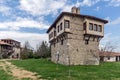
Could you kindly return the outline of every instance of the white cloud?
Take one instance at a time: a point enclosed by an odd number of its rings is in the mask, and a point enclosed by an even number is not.
[[[19,7],[20,9],[25,11],[33,15],[45,15],[43,16],[51,14],[56,14],[57,13],[59,9],[61,9],[66,6],[67,6],[66,2],[67,4],[67,0],[20,0],[20,6]]]
[[[14,30],[18,30],[23,27],[28,28],[33,28],[42,29],[40,30],[44,29],[48,29],[49,25],[42,22],[39,22],[32,19],[25,18],[17,17],[16,21],[4,22],[0,22],[0,29],[7,29]]]
[[[2,13],[4,15],[9,15],[10,13],[11,8],[3,5],[1,6],[0,7],[0,13]]]
[[[26,33],[13,31],[0,31],[0,35],[1,33],[0,38],[0,39],[5,38],[11,38],[21,42],[22,46],[23,45],[25,41],[29,41],[31,45],[31,46],[35,48],[36,47],[36,43],[37,45],[38,43],[44,41],[42,40],[48,41],[48,35],[46,34],[30,33]]]
[[[0,0],[0,4],[3,4],[5,0]]]
[[[118,52],[120,52],[120,46],[119,42],[120,44],[120,39],[119,35],[117,35],[112,33],[108,33],[106,34],[105,35],[103,39],[102,39],[100,43],[100,48],[102,45],[102,47],[106,46],[104,45],[109,42],[113,44],[111,45],[113,45],[117,46],[115,51]],[[118,19],[112,20],[109,18],[111,17],[107,17],[104,19],[109,20],[109,23],[105,26],[112,27],[119,27],[117,28],[115,29],[119,29],[120,21],[120,17],[116,18]],[[118,32],[118,34],[119,34],[119,33]]]
[[[111,20],[109,16],[104,19],[110,21]]]
[[[11,10],[12,8],[5,4],[6,0],[0,0],[0,14],[1,12],[3,16],[10,15],[11,14]]]
[[[111,0],[104,0],[102,1],[106,1],[106,2]]]
[[[120,51],[119,47],[120,48],[119,42],[120,44],[120,37],[116,35],[117,36],[113,36],[113,34],[111,33],[107,33],[107,35],[106,33],[104,37],[100,42],[99,48],[104,47],[105,47],[106,44],[109,43],[113,46],[115,47],[115,51],[118,52]]]
[[[100,1],[98,0],[84,0],[81,2],[79,2],[79,0],[77,2],[73,3],[72,1],[64,0],[18,0],[20,4],[14,7],[14,5],[12,6],[5,5],[7,4],[1,5],[1,4],[5,3],[5,0],[0,0],[0,12],[4,14],[9,13],[11,15],[8,22],[7,18],[5,21],[0,22],[0,29],[5,29],[10,31],[7,31],[0,31],[0,38],[11,38],[19,41],[23,43],[22,44],[26,41],[29,41],[34,48],[36,47],[34,46],[43,40],[49,41],[48,40],[48,35],[46,34],[30,33],[16,32],[17,29],[19,32],[19,29],[24,27],[27,28],[36,28],[41,30],[44,29],[48,29],[49,25],[49,24],[46,23],[44,19],[44,16],[52,15],[53,16],[57,15],[60,11],[68,11],[68,13],[71,9],[71,7],[75,6],[79,7],[80,6],[91,6],[97,3],[98,2]],[[30,13],[31,18],[27,18],[27,14],[28,16]],[[13,19],[15,20],[11,20],[11,17],[15,18]],[[34,17],[38,19],[36,21],[34,18]],[[22,13],[20,14],[18,16],[18,13]],[[28,13],[25,15],[23,14]],[[13,14],[14,12],[14,16]],[[38,20],[39,18],[39,22]],[[11,31],[9,30],[13,30]],[[12,5],[12,2],[11,3]],[[22,18],[23,17],[25,18]]]
[[[70,11],[71,7],[74,6],[78,6],[76,7],[83,6],[91,6],[95,4],[101,0],[84,0],[81,2],[77,1],[76,3],[67,3],[72,1],[64,0],[20,0],[20,4],[19,8],[24,11],[26,11],[26,12],[31,14],[35,16],[36,15],[45,15],[43,16],[47,15],[51,15],[50,14],[54,15],[58,14],[59,10],[68,11]]]
[[[120,0],[111,0],[109,4],[110,6],[119,7],[120,5]]]
[[[106,44],[106,43],[111,41],[111,37],[109,37],[113,34],[112,33],[108,33],[104,35],[104,39],[103,37],[100,43],[102,44]]]
[[[11,9],[9,7],[5,6],[0,6],[0,12],[7,12]]]
[[[98,7],[95,7],[97,8],[93,10],[98,11],[100,10],[100,9],[99,5]]]
[[[18,30],[23,27],[28,28],[33,28],[42,29],[40,30],[44,29],[48,29],[49,25],[49,24],[46,23],[44,19],[44,16],[49,15],[53,15],[54,17],[57,13],[58,14],[59,11],[68,11],[68,13],[71,9],[71,7],[75,6],[79,7],[80,5],[85,6],[91,6],[98,2],[100,0],[83,0],[83,2],[81,2],[77,1],[76,3],[72,3],[72,1],[62,0],[19,0],[19,4],[20,3],[17,7],[19,8],[13,7],[9,7],[11,6],[6,5],[6,1],[4,0],[0,0],[1,5],[0,6],[0,12],[2,12],[4,14],[8,14],[8,13],[12,15],[10,15],[11,17],[9,18],[13,18],[17,20],[12,21],[14,20],[9,21],[11,20],[7,21],[8,20],[0,22],[0,29],[14,30]],[[30,17],[34,17],[33,16],[38,18],[39,20],[39,17],[42,17],[42,19],[40,18],[39,22],[33,19],[30,19],[26,18],[26,15],[25,18],[21,18],[21,17],[17,16],[17,13],[21,12],[22,11],[17,12],[14,9],[19,9],[23,11],[23,12],[27,12],[29,14],[34,15]],[[14,15],[12,14],[15,13]],[[21,15],[22,16],[22,12]],[[10,12],[11,11],[13,12]]]
[[[106,25],[111,26],[120,25],[120,17],[119,17],[116,19],[111,21]]]
[[[82,6],[91,6],[99,2],[101,0],[82,0],[84,1],[79,4]]]

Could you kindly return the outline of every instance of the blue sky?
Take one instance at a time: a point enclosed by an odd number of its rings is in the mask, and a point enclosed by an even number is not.
[[[75,6],[80,7],[80,13],[83,14],[90,15],[105,19],[109,20],[109,23],[105,25],[105,36],[101,41],[100,45],[103,46],[108,42],[116,43],[117,41],[117,44],[120,48],[120,44],[118,44],[120,41],[120,0],[0,0],[0,38],[12,38],[14,39],[22,42],[22,45],[25,41],[29,41],[34,48],[36,47],[34,46],[44,40],[48,41],[48,36],[46,33],[46,31],[60,13],[60,12],[65,11],[70,12],[71,8],[71,7]],[[119,51],[120,51],[120,49],[116,49]]]

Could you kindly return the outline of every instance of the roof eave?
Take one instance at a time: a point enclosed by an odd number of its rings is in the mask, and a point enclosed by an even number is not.
[[[104,24],[108,23],[108,21],[103,19],[102,19],[92,16],[79,14],[75,14],[68,12],[62,12],[57,18],[54,22],[49,28],[46,33],[50,33],[48,32],[53,28],[51,27],[55,27],[54,26],[59,19],[64,15],[66,14],[70,15],[74,15],[84,17],[91,18],[104,22]]]

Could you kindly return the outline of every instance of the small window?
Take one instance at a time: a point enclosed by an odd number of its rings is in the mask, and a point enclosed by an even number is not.
[[[62,30],[62,22],[60,25],[60,30]]]
[[[70,26],[69,21],[67,20],[65,20],[64,24],[65,28],[69,28]]]
[[[59,25],[58,27],[58,33],[59,31]]]
[[[49,38],[50,40],[50,36],[49,34]]]
[[[89,41],[87,40],[85,40],[85,44],[88,45],[89,43]]]
[[[108,60],[110,60],[110,57],[108,57]]]
[[[101,32],[102,32],[102,26],[100,24],[98,27],[98,31]]]
[[[91,23],[89,23],[89,30],[93,30],[93,24]]]
[[[97,26],[98,25],[94,24],[94,31],[97,31]]]
[[[54,31],[54,36],[56,36],[56,31]]]
[[[53,37],[53,31],[51,34],[51,37]]]
[[[53,36],[53,32],[51,32],[49,36],[49,38],[50,40]]]
[[[86,21],[83,25],[83,30],[86,30]]]

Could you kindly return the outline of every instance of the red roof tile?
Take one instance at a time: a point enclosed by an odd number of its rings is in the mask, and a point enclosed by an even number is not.
[[[114,52],[102,52],[98,54],[100,55],[98,56],[109,56],[113,57],[116,56],[120,56],[120,53]]]

